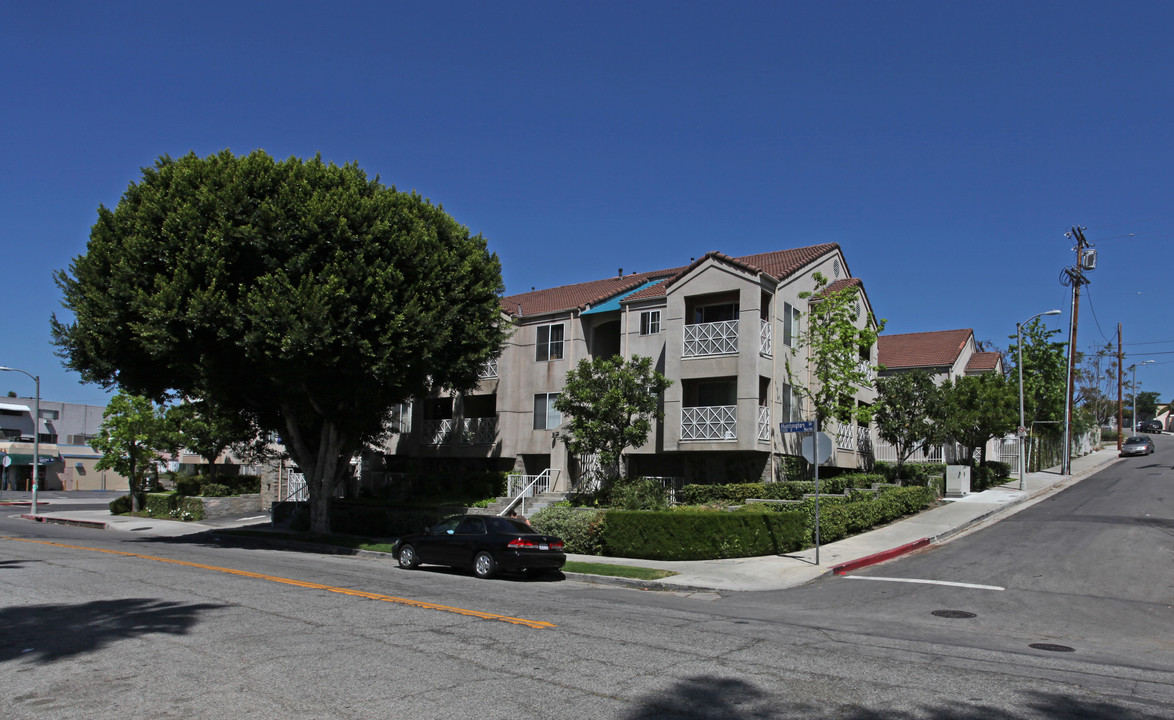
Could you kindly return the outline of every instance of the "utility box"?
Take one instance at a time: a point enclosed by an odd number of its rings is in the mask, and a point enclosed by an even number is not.
[[[946,497],[962,497],[969,494],[971,486],[971,469],[969,465],[946,465]]]

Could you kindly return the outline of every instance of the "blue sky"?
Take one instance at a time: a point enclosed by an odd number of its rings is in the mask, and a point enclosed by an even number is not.
[[[202,2],[0,3],[0,143],[0,239],[6,307],[0,318],[0,363],[41,374],[44,398],[103,404],[107,393],[64,371],[49,342],[49,315],[61,309],[52,273],[83,252],[99,204],[114,206],[129,183],[161,154],[267,151],[277,157],[320,155],[336,163],[354,161],[390,186],[421,192],[486,239],[503,262],[507,293],[675,266],[714,249],[734,256],[837,241],[890,333],[968,328],[1005,349],[1018,321],[1054,307],[1065,311],[1049,324],[1068,331],[1070,292],[1057,279],[1074,258],[1065,231],[1080,224],[1100,255],[1080,308],[1078,346],[1105,343],[1122,323],[1128,363],[1154,360],[1137,373],[1143,387],[1174,400],[1174,328],[1168,298],[1174,258],[1174,3],[1156,2],[707,2]],[[27,377],[0,374],[0,392],[32,393]]]

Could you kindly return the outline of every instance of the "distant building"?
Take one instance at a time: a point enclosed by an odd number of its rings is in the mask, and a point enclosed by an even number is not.
[[[878,354],[882,377],[915,371],[923,371],[929,374],[937,384],[960,377],[1004,371],[1001,353],[978,351],[972,328],[891,335],[883,335],[878,338]]]
[[[44,490],[128,490],[126,478],[110,470],[99,471],[94,468],[100,455],[87,444],[96,435],[103,420],[104,407],[40,399],[40,416],[34,424],[35,399],[22,397],[0,398],[0,453],[5,453],[11,462],[7,470],[12,487],[21,490],[30,490],[34,452],[34,430],[39,435],[41,469],[39,487]]]

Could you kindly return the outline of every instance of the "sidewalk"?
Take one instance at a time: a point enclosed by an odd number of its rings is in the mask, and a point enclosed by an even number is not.
[[[1100,470],[1118,457],[1116,448],[1109,448],[1072,460],[1071,476],[1061,476],[1057,467],[1026,475],[1026,491],[1019,491],[1017,479],[1005,485],[972,494],[875,530],[825,545],[819,549],[819,565],[815,565],[815,548],[787,555],[696,561],[666,561],[569,555],[568,560],[657,568],[679,573],[663,580],[645,581],[571,573],[566,574],[576,579],[632,587],[684,591],[756,591],[784,589],[801,585],[833,572],[846,572],[942,542],[963,531],[987,522],[992,522],[1027,506],[1030,502],[1059,491]],[[69,504],[94,503],[90,500],[53,497],[40,507],[36,519],[31,514],[26,493],[5,493],[4,500],[23,499],[26,505],[0,506],[0,512],[13,509],[27,519],[159,536],[173,537],[257,524],[257,519],[213,524],[146,518],[112,516],[108,510],[67,510]]]

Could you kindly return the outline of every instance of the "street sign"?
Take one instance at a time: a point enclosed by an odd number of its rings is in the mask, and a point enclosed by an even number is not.
[[[803,438],[801,447],[803,456],[807,461],[817,465],[822,464],[828,460],[831,456],[832,450],[832,442],[830,436],[824,432],[820,432]]]
[[[780,433],[784,434],[802,432],[813,432],[815,429],[815,423],[812,419],[808,421],[784,422],[780,422]]]
[[[1026,437],[1028,433],[1026,428],[1023,426],[1019,426],[1017,430],[1017,436],[1020,438]]]

